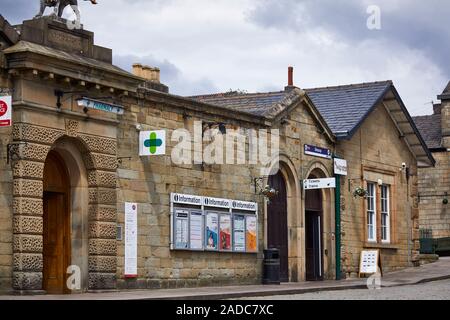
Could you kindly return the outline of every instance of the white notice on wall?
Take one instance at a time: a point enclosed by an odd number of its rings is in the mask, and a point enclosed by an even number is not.
[[[195,250],[202,250],[203,248],[203,234],[204,230],[203,225],[203,216],[201,212],[199,212],[193,211],[192,213],[191,211],[190,222],[190,249]]]
[[[177,249],[188,249],[189,239],[188,240],[189,218],[189,211],[185,210],[178,210],[176,211],[175,220],[175,244]]]
[[[12,116],[12,111],[11,113],[12,107],[12,100],[11,96],[0,96],[0,127],[7,127],[11,126]]]
[[[137,203],[125,203],[125,271],[124,273],[125,277],[137,277]]]

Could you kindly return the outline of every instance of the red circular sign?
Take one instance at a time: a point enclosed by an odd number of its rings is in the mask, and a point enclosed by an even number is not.
[[[0,117],[5,115],[8,109],[8,105],[3,101],[0,100]]]

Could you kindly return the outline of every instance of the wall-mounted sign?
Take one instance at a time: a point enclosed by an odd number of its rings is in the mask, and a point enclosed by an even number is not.
[[[163,130],[159,130],[157,131],[141,131],[139,137],[139,156],[145,156],[164,155],[166,152],[166,132]]]
[[[125,277],[137,277],[137,203],[125,203],[125,271],[124,273]]]
[[[217,250],[218,248],[218,233],[219,229],[218,222],[218,215],[219,214],[210,212],[206,214],[206,227],[205,242],[206,250]]]
[[[257,203],[251,202],[239,201],[233,200],[232,203],[232,209],[234,210],[238,210],[251,211],[256,212],[258,209]]]
[[[348,172],[347,161],[343,159],[339,159],[335,158],[334,161],[334,171],[335,175],[340,175],[347,176]]]
[[[190,217],[190,249],[193,250],[202,250],[203,248],[203,233],[204,229],[203,224],[203,215],[201,211],[192,211]]]
[[[6,127],[11,126],[12,122],[12,97],[10,96],[0,96],[0,127]]]
[[[230,208],[231,204],[231,200],[227,199],[214,198],[210,197],[203,197],[203,205],[208,207],[227,208],[227,209]]]
[[[319,157],[329,159],[333,158],[332,157],[332,155],[331,150],[310,145],[305,144],[304,147],[304,151],[306,155],[310,155],[312,156]]]
[[[303,183],[304,190],[319,189],[336,188],[336,179],[334,178],[327,178],[325,179],[314,179],[304,180]]]
[[[172,193],[171,196],[171,200],[173,203],[180,204],[192,205],[201,206],[202,204],[202,197],[200,196],[188,195],[176,193]]]
[[[104,102],[84,97],[82,98],[77,100],[78,107],[79,106],[84,108],[88,108],[113,113],[121,115],[124,114],[124,108],[121,106]]]

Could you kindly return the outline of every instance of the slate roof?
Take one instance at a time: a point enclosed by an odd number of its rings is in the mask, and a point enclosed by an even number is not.
[[[308,95],[328,124],[331,129],[338,139],[343,138],[351,137],[372,110],[381,100],[392,85],[392,81],[385,81],[383,82],[365,83],[361,84],[309,89],[305,89]]]
[[[344,138],[352,135],[370,112],[384,96],[387,91],[392,85],[392,81],[378,82],[332,87],[305,89],[306,93],[328,125],[333,133],[338,138]],[[287,98],[291,94],[292,90],[263,93],[242,93],[232,92],[189,97],[192,99],[203,102],[236,110],[248,112],[260,116],[268,115],[275,104],[280,103]]]
[[[274,105],[282,101],[286,97],[287,91],[278,91],[280,92],[257,93],[244,93],[232,92],[188,97],[197,101],[198,101],[239,111],[247,112],[259,116],[264,116],[272,107]]]
[[[442,145],[441,114],[435,114],[431,115],[412,117],[421,135],[425,141],[429,149],[441,149]]]

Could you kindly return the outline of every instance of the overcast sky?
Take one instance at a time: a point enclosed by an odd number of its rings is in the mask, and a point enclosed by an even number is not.
[[[186,0],[98,0],[99,4],[95,6],[79,0],[84,28],[95,32],[96,44],[114,49],[114,63],[129,71],[134,61],[160,67],[162,80],[174,94],[189,95],[219,92],[237,89],[255,92],[282,90],[287,83],[287,66],[295,66],[295,85],[304,88],[386,80],[392,80],[412,115],[431,113],[431,103],[444,88],[450,79],[450,28],[447,23],[450,16],[450,1],[435,0]],[[12,25],[34,16],[39,6],[39,0],[0,0],[0,12]],[[369,17],[366,9],[370,5],[378,5],[381,10],[381,30],[368,30],[366,22]]]

